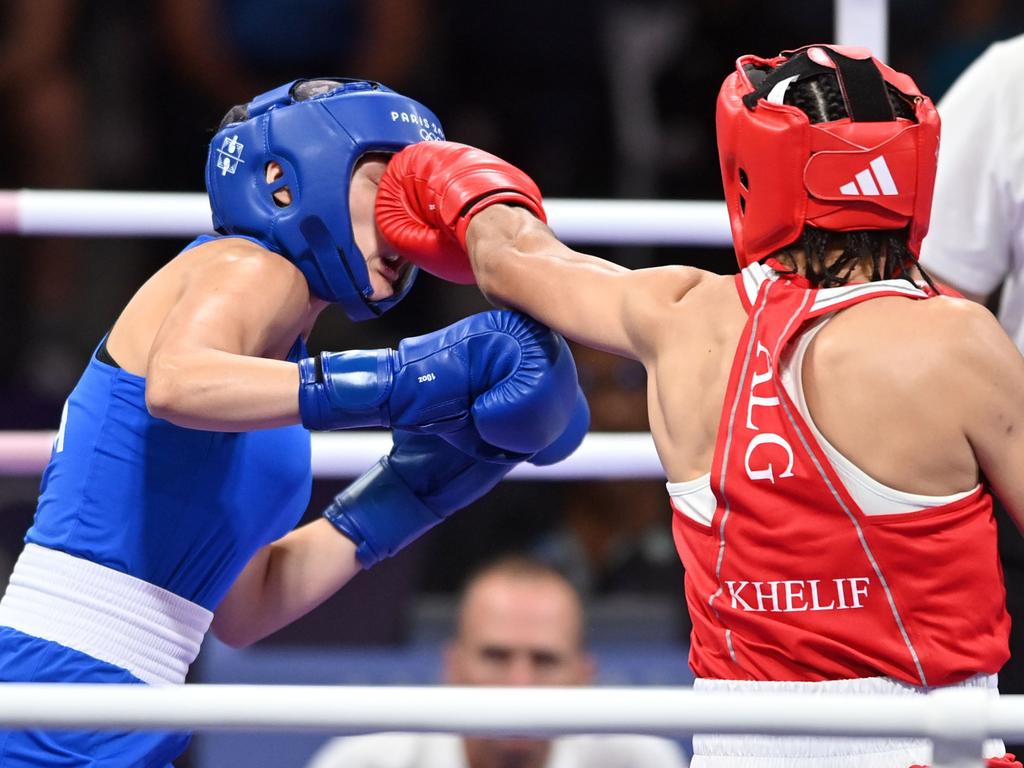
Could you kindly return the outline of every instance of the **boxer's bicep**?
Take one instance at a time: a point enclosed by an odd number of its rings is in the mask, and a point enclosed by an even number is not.
[[[163,319],[151,345],[146,366],[146,402],[151,414],[184,427],[231,432],[293,424],[298,420],[298,373],[295,365],[280,360],[294,341],[309,301],[300,273],[282,258],[261,250],[237,255],[225,253],[191,275]]]
[[[183,286],[176,300],[167,313],[153,341],[149,360],[161,354],[184,354],[212,350],[241,355],[262,355],[287,326],[294,326],[306,307],[309,297],[303,293],[303,280],[296,269],[279,257],[264,250],[246,245],[235,252],[224,246],[220,256],[196,271]]]

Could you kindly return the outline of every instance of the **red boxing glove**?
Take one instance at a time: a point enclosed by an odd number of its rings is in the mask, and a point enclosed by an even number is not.
[[[499,203],[524,206],[545,223],[546,217],[539,188],[523,171],[490,153],[459,143],[426,141],[408,146],[396,154],[389,163],[379,185],[376,201],[376,220],[385,239],[406,259],[437,276],[455,283],[469,284],[475,281],[466,251],[465,236],[471,218],[486,207]]]

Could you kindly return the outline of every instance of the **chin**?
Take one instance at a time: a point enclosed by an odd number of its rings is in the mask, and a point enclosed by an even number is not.
[[[371,285],[373,291],[370,297],[370,301],[381,301],[392,297],[395,293],[395,288],[391,283],[386,281],[383,277],[379,277],[379,279],[371,278]]]
[[[493,745],[493,753],[501,765],[511,768],[534,765],[543,758],[549,747],[549,742],[545,740],[527,739],[507,739],[497,739]]]

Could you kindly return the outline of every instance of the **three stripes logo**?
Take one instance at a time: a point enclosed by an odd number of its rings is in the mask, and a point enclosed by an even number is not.
[[[888,166],[883,156],[879,156],[870,162],[868,167],[856,174],[853,180],[840,187],[840,191],[843,195],[862,196],[897,195],[899,191],[891,174]]]

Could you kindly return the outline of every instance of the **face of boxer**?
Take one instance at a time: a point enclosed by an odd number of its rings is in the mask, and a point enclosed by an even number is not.
[[[567,584],[551,576],[523,576],[496,573],[484,576],[473,585],[463,600],[457,637],[448,646],[445,662],[445,681],[453,685],[534,686],[582,685],[592,681],[593,663],[582,647],[583,617],[579,599]],[[524,768],[543,765],[549,749],[548,741],[525,739],[466,739],[465,746],[471,768]]]
[[[366,263],[373,292],[370,298],[376,302],[394,295],[394,286],[411,266],[397,255],[384,240],[376,225],[374,209],[378,184],[390,158],[387,154],[374,153],[365,155],[357,161],[349,187],[349,200],[350,216],[355,242]],[[285,207],[291,203],[290,190],[286,187],[274,193],[275,202]],[[282,171],[280,166],[274,161],[267,164],[266,179],[271,182],[280,177]]]

